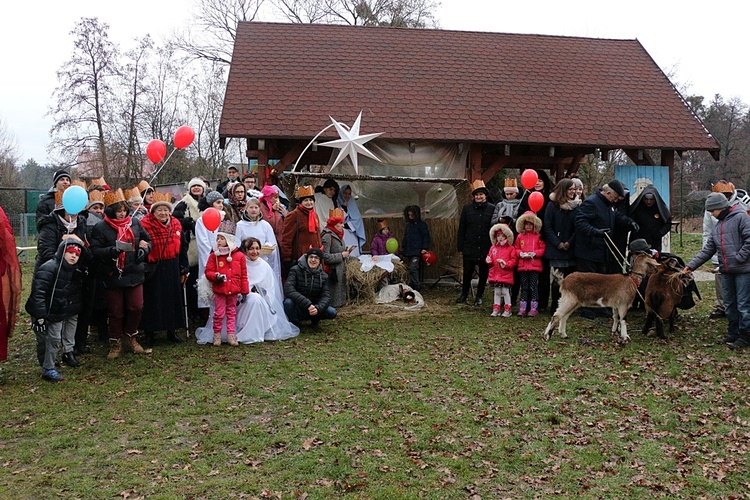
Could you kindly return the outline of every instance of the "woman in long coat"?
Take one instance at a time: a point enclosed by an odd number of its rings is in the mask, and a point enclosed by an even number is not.
[[[145,332],[147,345],[153,345],[155,331],[166,331],[168,340],[177,344],[183,340],[174,332],[179,328],[185,328],[185,318],[182,291],[182,276],[186,276],[189,271],[187,255],[187,245],[183,244],[181,223],[171,215],[173,208],[168,200],[169,196],[156,193],[148,214],[141,219],[141,224],[151,237],[152,249],[148,256],[149,273],[144,285],[144,307],[140,324],[141,329]]]
[[[284,221],[284,228],[281,243],[281,255],[282,267],[288,271],[297,261],[299,257],[305,255],[310,248],[318,249],[322,248],[320,223],[316,214],[314,192],[312,186],[303,186],[299,188],[297,206],[294,210],[290,211]]]
[[[345,215],[342,209],[334,209],[329,212],[329,217],[325,228],[322,233],[323,252],[324,256],[323,263],[327,269],[328,279],[328,285],[331,296],[331,306],[338,308],[346,304],[347,298],[346,269],[346,260],[349,256],[349,252],[343,243],[344,235],[344,225]]]

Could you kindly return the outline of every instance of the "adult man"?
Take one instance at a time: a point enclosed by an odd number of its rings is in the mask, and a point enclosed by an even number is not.
[[[235,182],[239,180],[239,173],[236,167],[231,164],[227,169],[227,179],[223,181],[217,185],[216,190],[217,191],[226,197],[225,192],[229,184]]]
[[[314,328],[322,319],[335,319],[338,311],[329,305],[331,299],[328,284],[328,276],[322,269],[323,252],[319,249],[313,248],[299,258],[296,265],[292,267],[284,286],[284,310],[290,322],[298,326],[301,320],[310,319]]]
[[[256,179],[252,174],[247,174],[243,176],[242,181],[246,189],[246,194],[248,198],[260,198],[262,192],[256,188],[257,184]]]
[[[71,185],[71,178],[69,173],[64,170],[54,172],[52,186],[47,193],[42,196],[36,208],[36,221],[37,225],[41,218],[51,213],[55,207],[55,193],[58,191],[63,191]]]
[[[482,305],[482,299],[489,272],[489,267],[485,260],[491,246],[489,231],[492,226],[491,222],[495,207],[488,199],[489,192],[482,180],[475,180],[472,185],[472,193],[473,201],[463,207],[459,223],[457,238],[457,250],[463,254],[463,268],[462,291],[455,303],[463,303],[467,300],[475,267],[479,268],[479,275],[476,298],[474,305]]]

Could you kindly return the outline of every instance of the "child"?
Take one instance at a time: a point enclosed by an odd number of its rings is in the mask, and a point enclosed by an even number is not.
[[[80,366],[73,353],[77,323],[77,315],[82,305],[83,272],[78,270],[78,261],[84,249],[84,243],[73,235],[61,242],[54,257],[40,266],[32,281],[32,290],[26,304],[26,311],[34,318],[33,326],[37,341],[37,357],[42,370],[42,378],[54,382],[65,380],[55,368],[55,361],[62,342],[64,352],[62,358],[67,365],[74,367]]]
[[[371,243],[370,248],[372,256],[386,255],[390,253],[386,248],[386,244],[387,240],[394,237],[393,233],[390,230],[387,220],[383,219],[377,219],[377,227],[378,231]]]
[[[402,252],[407,264],[409,270],[411,282],[411,287],[416,291],[420,291],[421,287],[420,283],[419,270],[422,255],[429,250],[430,240],[430,234],[428,226],[421,218],[421,212],[419,206],[413,205],[405,207],[404,212],[405,226],[405,230],[402,242]]]
[[[244,296],[249,293],[249,284],[245,257],[235,244],[234,224],[229,221],[225,221],[220,225],[216,238],[216,242],[206,264],[205,275],[212,284],[212,289],[214,294],[213,339],[213,346],[221,346],[221,332],[224,318],[226,317],[227,342],[233,346],[238,346],[235,331],[236,309],[239,295],[239,302],[244,301]]]
[[[518,210],[520,203],[520,199],[517,198],[519,191],[516,180],[512,178],[506,178],[503,191],[504,193],[505,199],[496,204],[495,211],[492,220],[492,224],[502,223],[501,218],[505,216],[514,219],[517,217]]]
[[[518,234],[515,243],[518,259],[518,268],[521,284],[518,316],[526,316],[527,312],[527,305],[531,304],[527,315],[532,318],[538,315],[539,279],[543,269],[542,258],[545,252],[545,243],[540,237],[542,222],[532,211],[528,211],[519,217],[516,223]]]
[[[493,244],[485,261],[490,266],[489,277],[490,285],[495,286],[493,310],[491,316],[495,317],[500,314],[501,300],[504,300],[504,308],[502,316],[507,317],[511,316],[511,298],[510,293],[511,287],[514,283],[514,271],[517,261],[516,251],[513,245],[514,241],[513,233],[507,224],[495,224],[490,231],[490,237]]]

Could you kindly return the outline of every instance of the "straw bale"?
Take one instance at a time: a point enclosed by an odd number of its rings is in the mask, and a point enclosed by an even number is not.
[[[381,280],[389,273],[377,267],[366,273],[361,270],[361,265],[358,259],[348,259],[346,262],[346,273],[348,289],[348,298],[349,302],[354,304],[361,303],[375,304],[376,292],[381,284]],[[391,283],[409,283],[409,276],[408,269],[404,263],[399,261],[394,263],[394,270],[389,279]]]

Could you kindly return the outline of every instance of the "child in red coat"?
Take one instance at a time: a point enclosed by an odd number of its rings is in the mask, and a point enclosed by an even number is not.
[[[221,332],[224,319],[226,316],[228,343],[233,346],[237,346],[236,332],[236,309],[238,302],[244,301],[245,296],[249,293],[249,285],[245,258],[241,251],[236,247],[233,228],[234,224],[226,221],[220,226],[216,239],[216,243],[206,263],[205,274],[207,278],[211,283],[214,295],[213,338],[213,346],[221,346]]]
[[[505,224],[495,224],[490,230],[490,238],[493,243],[486,258],[486,263],[490,266],[488,279],[491,286],[494,286],[494,301],[491,316],[495,317],[500,315],[501,303],[504,299],[504,308],[502,316],[507,317],[511,316],[511,288],[514,283],[514,271],[517,261],[516,251],[513,245],[514,237],[512,230]]]
[[[515,242],[518,258],[518,268],[520,280],[519,307],[518,316],[525,316],[527,312],[527,305],[531,304],[527,316],[532,317],[538,316],[539,279],[543,269],[543,263],[542,258],[545,252],[545,242],[541,240],[540,233],[542,226],[542,220],[531,211],[527,211],[516,220],[516,227],[518,234]]]

